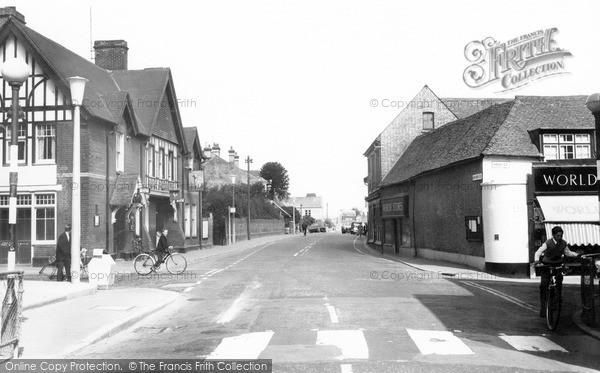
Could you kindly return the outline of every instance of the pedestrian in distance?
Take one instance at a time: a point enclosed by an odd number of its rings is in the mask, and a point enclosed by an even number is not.
[[[563,229],[559,226],[552,227],[552,238],[547,240],[536,252],[534,256],[534,263],[536,264],[540,263],[548,265],[560,265],[563,261],[563,257],[577,257],[581,255],[580,253],[572,252],[568,247],[566,241],[562,239],[563,235]],[[540,275],[541,279],[539,289],[540,287],[540,300],[541,304],[540,311],[540,317],[545,317],[545,305],[548,294],[548,286],[550,282],[550,270],[547,266],[540,268]],[[562,287],[563,275],[559,272],[556,276],[556,283],[559,290],[559,294],[561,294]]]
[[[168,243],[167,237],[168,231],[166,228],[162,228],[157,232],[158,236],[158,242],[156,248],[157,261],[154,266],[157,267],[162,263],[167,252],[170,247]]]
[[[66,273],[66,280],[70,282],[71,280],[71,236],[70,238],[71,230],[71,225],[67,224],[65,227],[65,231],[59,236],[56,248],[57,281],[64,281]],[[62,273],[64,269],[65,273]]]
[[[302,228],[304,235],[305,237],[307,233],[307,226],[306,222],[303,222],[302,224]]]

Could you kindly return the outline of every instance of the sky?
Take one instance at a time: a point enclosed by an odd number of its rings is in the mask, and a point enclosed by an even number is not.
[[[314,193],[322,197],[330,218],[354,207],[365,211],[367,164],[364,152],[423,86],[427,85],[440,97],[487,97],[510,98],[516,95],[587,95],[600,91],[600,50],[595,36],[599,35],[597,16],[600,12],[600,1],[450,1],[440,0],[398,1],[314,1],[146,0],[142,1],[84,0],[72,1],[19,0],[8,3],[24,15],[28,26],[86,58],[91,59],[91,40],[123,39],[129,44],[129,68],[167,67],[171,69],[184,127],[197,126],[202,144],[219,143],[224,159],[232,146],[240,157],[240,166],[248,156],[253,159],[252,168],[258,169],[267,162],[280,162],[288,171],[291,196],[299,196]],[[472,63],[464,57],[467,44],[490,37],[503,43],[537,31],[558,28],[553,35],[555,46],[571,53],[564,61],[563,74],[546,77],[508,92],[497,82],[475,89],[465,84],[463,73]]]

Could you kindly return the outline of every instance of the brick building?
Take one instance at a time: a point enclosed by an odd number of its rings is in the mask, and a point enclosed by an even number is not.
[[[549,97],[518,96],[512,101],[492,106],[473,115],[447,124],[428,133],[416,137],[381,183],[380,204],[377,213],[382,222],[381,249],[388,252],[455,262],[494,272],[527,275],[535,251],[548,236],[553,225],[561,225],[565,231],[564,239],[571,245],[594,246],[600,244],[597,201],[591,194],[596,193],[596,177],[577,171],[594,164],[596,145],[594,141],[594,119],[586,109],[584,96]],[[545,170],[545,180],[555,177],[569,181],[579,172],[588,184],[581,193],[565,182],[548,185],[543,191],[533,176],[537,167]]]
[[[481,98],[439,98],[426,84],[417,95],[409,102],[397,102],[389,106],[395,106],[402,110],[371,144],[364,153],[368,163],[368,176],[364,179],[369,191],[366,200],[368,204],[368,238],[369,242],[381,244],[383,228],[379,209],[381,205],[380,186],[381,182],[388,174],[414,139],[418,136],[438,128],[457,119],[464,118],[497,103],[509,101],[509,99]]]
[[[15,57],[26,61],[31,73],[19,91],[19,104],[25,115],[19,125],[19,167],[17,239],[19,243],[17,256],[20,263],[41,263],[54,253],[56,240],[65,225],[71,222],[71,187],[81,187],[81,246],[91,249],[101,248],[116,256],[124,256],[132,251],[132,242],[135,236],[140,236],[145,247],[154,247],[156,230],[166,225],[171,243],[176,246],[191,245],[193,236],[187,239],[184,231],[187,205],[198,205],[193,193],[186,193],[191,171],[198,170],[202,156],[198,145],[188,149],[179,112],[173,80],[169,68],[127,70],[127,44],[121,40],[96,42],[96,65],[26,26],[24,17],[13,7],[0,9],[0,61]],[[81,111],[81,184],[72,185],[72,154],[73,122],[68,77],[80,76],[88,79]],[[8,228],[8,148],[10,131],[2,130],[0,144],[4,167],[0,167],[0,180],[5,180],[0,187],[0,240],[6,240]],[[2,79],[1,101],[4,123],[8,123],[6,113],[11,104],[12,94],[8,83]],[[188,170],[188,158],[193,158],[192,170]],[[7,253],[1,252],[0,261]]]

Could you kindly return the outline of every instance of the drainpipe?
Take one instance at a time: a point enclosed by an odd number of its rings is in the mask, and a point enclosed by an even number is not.
[[[410,179],[409,181],[409,185],[411,185],[412,183],[413,189],[413,193],[412,204],[410,204],[409,205],[409,209],[411,205],[412,205],[412,224],[413,236],[414,256],[417,257],[418,253],[416,239],[416,226],[415,222],[416,198],[416,189],[414,179]]]
[[[106,213],[105,223],[106,227],[105,238],[106,239],[105,246],[108,253],[109,246],[110,234],[111,215],[110,214],[110,178],[109,180],[110,165],[109,158],[110,160],[109,142],[109,138],[112,132],[108,131],[106,133],[106,170],[105,174],[106,189],[105,187],[106,193],[106,209],[105,213]]]

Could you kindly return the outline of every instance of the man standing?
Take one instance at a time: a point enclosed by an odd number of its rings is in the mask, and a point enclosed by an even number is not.
[[[71,239],[70,235],[71,229],[71,225],[67,224],[65,227],[65,231],[59,236],[56,249],[56,259],[58,272],[57,277],[57,281],[63,281],[65,276],[63,273],[63,267],[66,273],[66,277],[67,281],[71,282]]]

